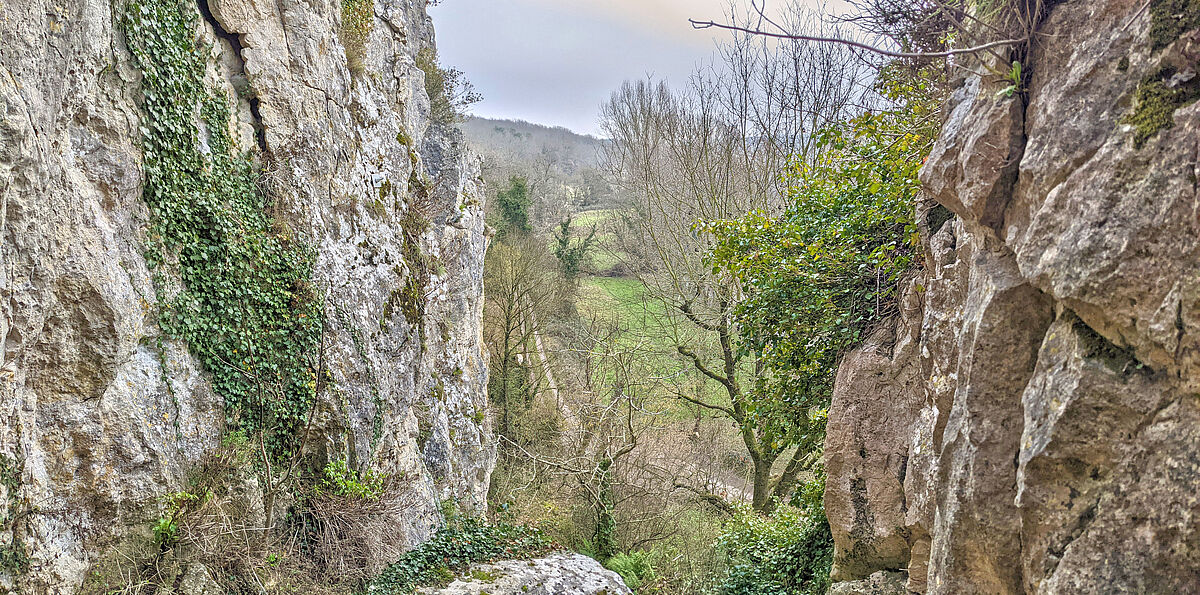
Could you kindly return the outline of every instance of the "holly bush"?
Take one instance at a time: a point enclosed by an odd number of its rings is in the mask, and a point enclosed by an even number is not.
[[[756,211],[738,219],[703,222],[700,228],[716,237],[709,261],[715,272],[726,271],[739,281],[745,297],[736,310],[743,352],[754,353],[760,365],[750,409],[757,425],[766,426],[804,448],[816,451],[823,441],[825,417],[840,356],[861,343],[874,326],[895,313],[900,280],[916,263],[915,199],[920,187],[918,173],[936,134],[936,101],[922,83],[890,76],[885,70],[879,87],[888,108],[862,114],[819,135],[821,155],[812,161],[793,164],[786,174],[788,182],[787,207],[779,216]]]

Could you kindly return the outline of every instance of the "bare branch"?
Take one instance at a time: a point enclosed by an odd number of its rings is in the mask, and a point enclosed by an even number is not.
[[[863,50],[884,56],[896,58],[944,58],[959,55],[974,54],[1001,47],[1010,47],[1026,43],[1029,38],[1000,40],[968,48],[957,49],[940,52],[895,52],[872,46],[868,44],[846,39],[796,34],[776,33],[762,30],[757,28],[753,29],[730,24],[688,19],[694,29],[704,29],[715,28],[740,32],[772,38],[823,43],[839,44]]]

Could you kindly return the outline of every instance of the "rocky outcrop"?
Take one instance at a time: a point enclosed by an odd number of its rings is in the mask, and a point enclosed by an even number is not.
[[[464,510],[482,506],[495,456],[485,409],[486,372],[480,338],[483,253],[486,243],[478,165],[455,130],[433,121],[417,54],[434,43],[424,1],[378,0],[368,4],[366,36],[347,58],[343,3],[293,0],[198,0],[183,5],[195,15],[197,43],[211,47],[208,78],[234,108],[231,132],[243,149],[254,149],[264,191],[273,198],[275,221],[316,250],[314,284],[325,289],[324,356],[331,378],[313,417],[305,450],[318,459],[338,459],[402,479],[402,513],[385,521],[398,547],[414,545],[440,523],[439,501],[455,497]],[[126,1],[35,0],[0,3],[0,231],[0,562],[0,591],[71,593],[100,554],[124,536],[158,518],[160,495],[179,489],[193,464],[218,444],[225,427],[226,407],[188,347],[160,330],[156,305],[171,280],[160,277],[144,258],[151,215],[143,198],[142,87],[122,30]],[[400,290],[418,273],[422,280],[415,304],[396,304]],[[430,225],[406,229],[405,219],[416,208]]]
[[[445,587],[421,589],[417,592],[428,595],[627,595],[632,593],[618,574],[605,568],[592,558],[579,554],[567,554],[563,553],[532,560],[515,560],[474,566],[460,578]]]
[[[1025,97],[1006,98],[986,79],[968,78],[950,100],[945,128],[921,176],[928,195],[957,217],[924,235],[926,256],[919,307],[905,308],[897,328],[918,327],[919,356],[880,357],[870,344],[846,358],[839,373],[826,444],[828,479],[826,506],[835,535],[835,580],[863,581],[876,572],[908,570],[907,590],[919,593],[1003,593],[1190,592],[1200,589],[1200,502],[1194,495],[1200,476],[1200,405],[1196,323],[1200,305],[1200,200],[1196,184],[1200,123],[1193,80],[1200,65],[1195,3],[1070,0],[1053,4],[1023,65],[1031,75]],[[856,380],[867,374],[886,380],[881,386]],[[857,464],[844,464],[845,452],[859,452]]]

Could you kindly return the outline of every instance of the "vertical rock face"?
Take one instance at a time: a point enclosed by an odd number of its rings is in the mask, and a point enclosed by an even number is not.
[[[1032,74],[1026,97],[1005,99],[983,79],[968,79],[947,108],[948,121],[921,177],[930,196],[958,217],[925,234],[927,261],[920,280],[922,306],[905,309],[897,328],[914,328],[920,355],[880,361],[871,345],[846,358],[839,373],[826,447],[828,482],[826,505],[836,542],[835,580],[862,581],[881,571],[908,571],[907,590],[919,593],[1012,593],[1191,592],[1200,590],[1200,504],[1195,487],[1200,481],[1200,379],[1197,316],[1200,305],[1200,203],[1196,183],[1200,122],[1194,78],[1200,70],[1200,36],[1186,16],[1200,10],[1198,3],[1127,0],[1054,2],[1023,65]],[[861,529],[863,518],[904,521],[904,544]],[[856,380],[865,368],[887,381],[879,387]],[[901,493],[892,478],[891,460],[903,460]],[[858,464],[845,465],[845,452],[862,452]]]
[[[316,249],[315,283],[326,290],[325,358],[333,381],[316,409],[307,451],[404,478],[403,518],[385,519],[399,548],[418,543],[439,523],[438,501],[454,498],[465,508],[482,507],[495,454],[485,409],[486,370],[481,348],[482,268],[486,242],[478,164],[455,129],[433,121],[417,54],[434,43],[424,0],[375,0],[369,32],[352,62],[343,43],[342,3],[334,0],[198,0],[183,4],[196,15],[198,43],[211,46],[210,77],[234,107],[233,133],[244,149],[258,149],[264,188],[276,204],[275,218]],[[141,82],[122,33],[122,0],[30,0],[0,3],[0,230],[0,562],[0,592],[71,593],[103,549],[158,516],[158,496],[179,488],[193,463],[218,444],[226,422],[224,404],[187,346],[168,337],[156,325],[160,286],[143,256],[150,213],[143,199]],[[413,277],[421,277],[419,300],[399,304],[400,292]],[[428,226],[404,225],[415,210]]]

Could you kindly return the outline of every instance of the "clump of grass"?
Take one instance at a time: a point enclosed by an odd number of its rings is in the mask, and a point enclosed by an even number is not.
[[[342,7],[340,37],[346,53],[347,66],[351,73],[357,76],[362,74],[365,70],[366,43],[373,25],[374,0],[342,0]]]

